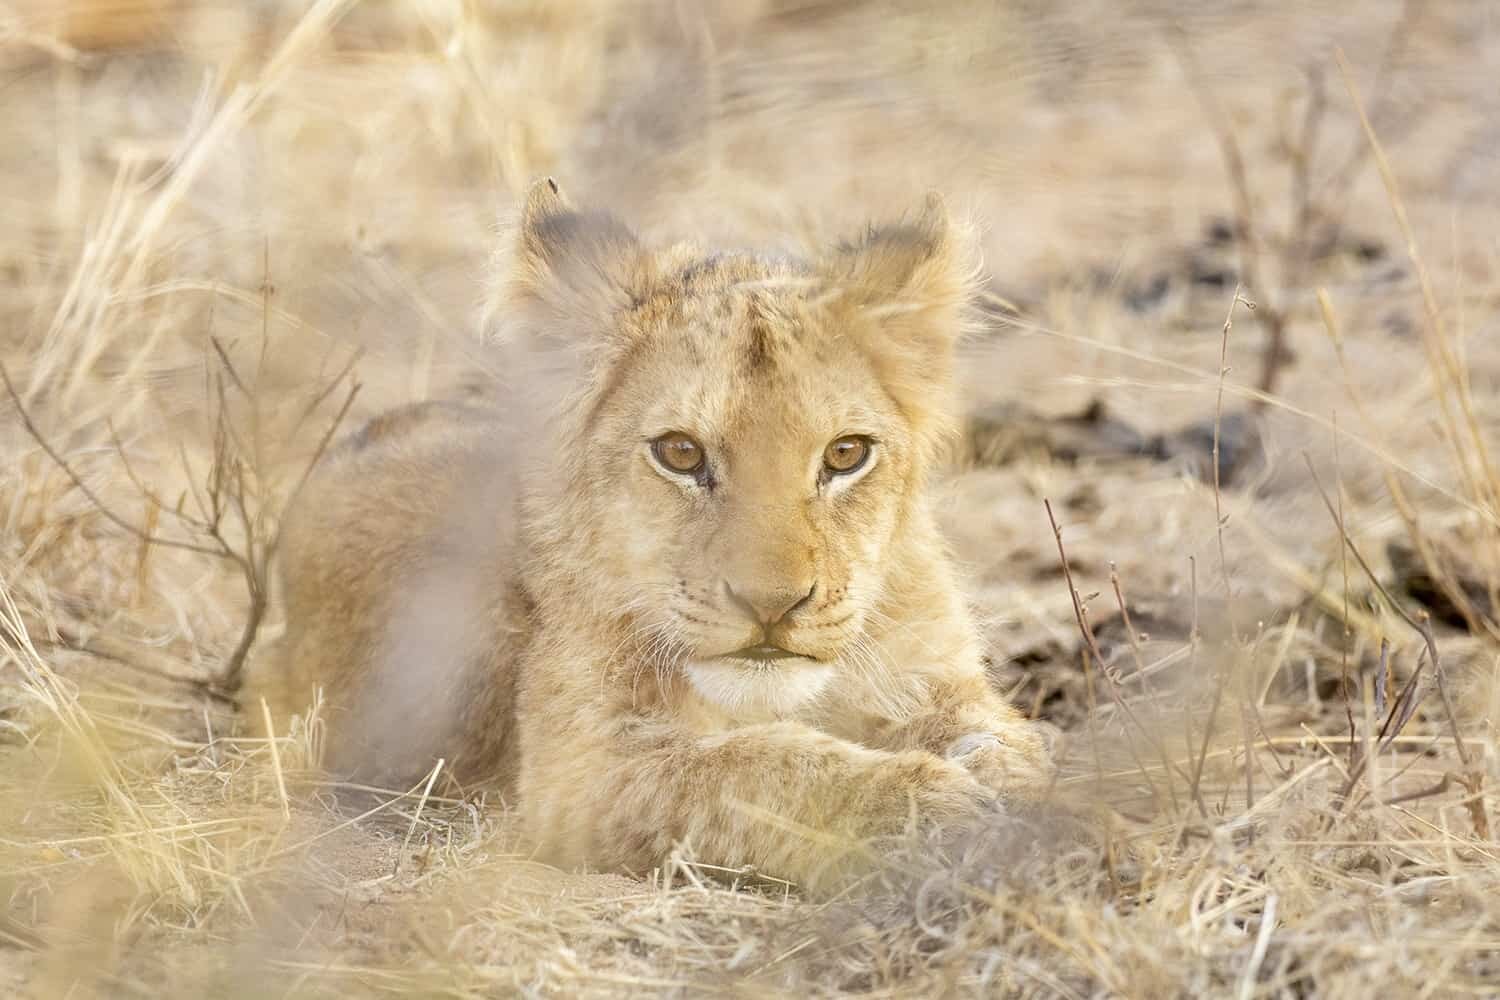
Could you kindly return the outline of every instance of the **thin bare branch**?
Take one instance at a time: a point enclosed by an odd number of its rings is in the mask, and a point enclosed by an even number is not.
[[[209,527],[207,523],[184,513],[172,505],[168,505],[153,491],[140,478],[129,459],[125,448],[112,419],[106,421],[112,444],[131,483],[141,495],[154,509],[171,514],[192,529],[201,532],[206,532]]]
[[[194,543],[150,535],[140,526],[132,523],[109,507],[62,456],[40,431],[20,399],[5,365],[0,362],[0,379],[29,436],[67,476],[73,484],[106,519],[134,537],[156,545],[222,558],[229,554],[222,550]]]
[[[1473,781],[1482,782],[1482,774],[1473,771],[1471,756],[1460,731],[1456,710],[1448,691],[1440,654],[1431,626],[1430,616],[1423,610],[1414,616],[1398,603],[1380,581],[1354,543],[1321,481],[1309,456],[1304,452],[1304,459],[1326,508],[1334,519],[1342,540],[1363,570],[1369,580],[1393,611],[1421,636],[1433,666],[1433,672],[1458,757]],[[1481,797],[1471,808],[1475,815],[1475,826],[1487,837],[1488,824]]]
[[[1049,499],[1044,499],[1044,505],[1053,531],[1066,584],[1069,590],[1077,624],[1083,641],[1082,649],[1085,669],[1091,677],[1090,660],[1098,664],[1100,672],[1105,674],[1112,700],[1129,721],[1142,733],[1158,752],[1167,771],[1170,786],[1170,773],[1175,767],[1164,745],[1154,731],[1143,724],[1120,692],[1118,679],[1105,659],[1089,624],[1086,610],[1072,577],[1071,570],[1062,538],[1061,528],[1056,519]],[[1132,741],[1127,740],[1127,745],[1154,798],[1156,791],[1143,762],[1139,759]],[[1206,819],[1206,807],[1200,799],[1199,806]],[[1095,707],[1090,705],[1091,717]]]
[[[362,383],[354,382],[339,409],[329,424],[304,469],[295,487],[288,496],[288,503],[292,503],[299,494],[351,409],[362,387]]]

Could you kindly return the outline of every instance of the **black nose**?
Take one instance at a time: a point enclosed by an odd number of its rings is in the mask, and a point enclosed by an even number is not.
[[[816,583],[803,586],[799,584],[788,586],[757,587],[749,585],[735,586],[726,580],[724,584],[726,592],[732,602],[743,610],[754,620],[764,627],[770,627],[782,621],[786,616],[811,600],[816,587]]]

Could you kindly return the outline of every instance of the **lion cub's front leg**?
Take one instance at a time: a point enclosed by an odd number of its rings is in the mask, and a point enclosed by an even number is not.
[[[959,764],[923,751],[890,752],[858,746],[792,722],[750,726],[711,736],[690,735],[667,723],[641,722],[618,736],[597,742],[585,751],[538,746],[528,753],[520,791],[530,828],[544,852],[557,862],[644,871],[661,864],[679,843],[697,860],[727,867],[755,866],[758,870],[816,888],[859,866],[864,841],[905,831],[913,816],[940,825],[978,817],[993,807],[994,794]],[[602,781],[578,782],[580,756],[603,771]]]

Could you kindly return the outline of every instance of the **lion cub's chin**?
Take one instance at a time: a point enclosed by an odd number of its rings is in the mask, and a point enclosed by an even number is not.
[[[685,674],[694,690],[704,699],[736,720],[743,722],[760,722],[787,718],[814,700],[830,682],[834,673],[833,665],[808,659],[787,660],[774,663],[727,659],[691,660],[684,667]]]

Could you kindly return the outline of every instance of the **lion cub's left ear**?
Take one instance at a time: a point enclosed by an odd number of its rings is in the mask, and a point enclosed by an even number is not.
[[[875,364],[884,384],[914,423],[931,425],[934,432],[953,419],[953,365],[956,346],[968,323],[980,271],[978,253],[968,227],[954,225],[940,196],[930,194],[918,216],[871,228],[858,240],[841,244],[826,255],[820,267],[822,281],[828,286],[834,317],[857,339]]]
[[[524,200],[511,244],[503,248],[496,264],[498,282],[488,310],[490,318],[506,310],[519,314],[532,335],[589,351],[607,350],[618,334],[616,319],[650,282],[652,259],[625,224],[607,212],[575,209],[550,177],[531,184]]]

